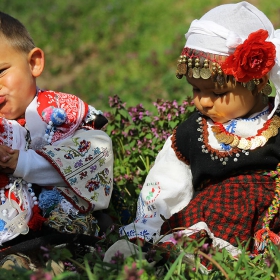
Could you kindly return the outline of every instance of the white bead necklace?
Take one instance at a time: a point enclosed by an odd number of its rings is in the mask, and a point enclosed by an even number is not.
[[[9,201],[11,198],[11,193],[15,193],[14,194],[19,201],[19,205],[21,206],[22,202],[22,198],[21,191],[22,187],[24,187],[28,188],[28,192],[29,192],[32,198],[34,205],[38,205],[38,200],[32,188],[32,184],[25,181],[26,180],[21,179],[17,179],[12,182],[6,185],[5,188],[1,189],[0,192],[1,204],[4,205],[8,197]],[[3,209],[2,212],[3,217],[8,215],[8,209]],[[9,190],[8,195],[6,198],[5,191]]]

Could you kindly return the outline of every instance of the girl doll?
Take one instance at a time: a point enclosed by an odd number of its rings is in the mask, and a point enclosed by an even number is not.
[[[280,190],[278,178],[280,155],[280,137],[279,133],[280,121],[278,110],[280,91],[280,36],[266,16],[254,6],[246,2],[222,5],[207,12],[201,19],[193,21],[186,36],[186,42],[177,65],[177,77],[186,79],[193,88],[194,104],[198,110],[175,129],[173,134],[166,142],[149,173],[139,196],[137,212],[134,222],[120,229],[121,235],[126,236],[131,240],[156,241],[162,235],[175,228],[184,227],[183,234],[193,237],[198,237],[206,234],[211,240],[214,247],[225,248],[234,255],[238,253],[238,241],[243,242],[255,237],[255,250],[261,253],[269,240],[279,244],[280,240],[278,235],[280,227],[278,194]],[[276,95],[274,99],[267,98],[272,91],[270,81],[276,88]],[[165,242],[170,240],[173,234],[166,234],[161,241]]]

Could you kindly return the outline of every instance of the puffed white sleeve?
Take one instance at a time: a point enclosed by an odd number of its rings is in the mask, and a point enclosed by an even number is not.
[[[38,154],[33,150],[30,149],[26,151],[24,150],[19,150],[19,156],[17,166],[13,174],[14,177],[18,177],[22,178],[26,181],[41,186],[51,186],[53,185],[58,186],[65,185],[64,180],[54,167],[44,158]]]
[[[66,186],[59,186],[56,188],[73,203],[75,207],[82,212],[86,212],[92,209],[97,210],[106,209],[109,204],[113,188],[113,152],[111,139],[104,131],[98,130],[87,130],[81,129],[76,131],[72,137],[60,141],[58,145],[46,145],[40,150],[36,151],[53,166],[64,180]]]
[[[120,228],[120,236],[126,236],[130,239],[138,238],[146,241],[155,240],[159,236],[161,226],[164,221],[161,216],[167,219],[182,209],[188,204],[192,197],[194,192],[192,182],[192,176],[190,167],[182,161],[178,159],[171,145],[171,135],[167,140],[163,148],[159,153],[155,161],[154,165],[151,169],[146,179],[138,199],[136,217],[133,223]]]

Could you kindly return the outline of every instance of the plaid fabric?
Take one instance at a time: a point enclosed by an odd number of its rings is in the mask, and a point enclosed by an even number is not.
[[[269,207],[274,196],[275,186],[275,182],[273,178],[259,174],[236,175],[217,182],[211,182],[196,196],[192,200],[185,208],[171,217],[168,221],[164,223],[161,229],[161,233],[164,234],[169,230],[178,227],[189,227],[199,222],[205,222],[213,234],[217,237],[229,242],[234,246],[238,245],[236,238],[240,241],[246,241],[251,237],[253,237],[255,232],[261,228],[267,207]],[[271,224],[270,229],[278,233],[280,229],[280,217],[278,212]]]

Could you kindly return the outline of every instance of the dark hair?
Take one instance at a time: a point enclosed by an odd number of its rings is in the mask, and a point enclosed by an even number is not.
[[[0,12],[0,33],[3,37],[7,39],[11,45],[13,47],[18,50],[28,53],[35,47],[35,45],[29,33],[25,27],[21,22],[9,15],[2,12]]]

